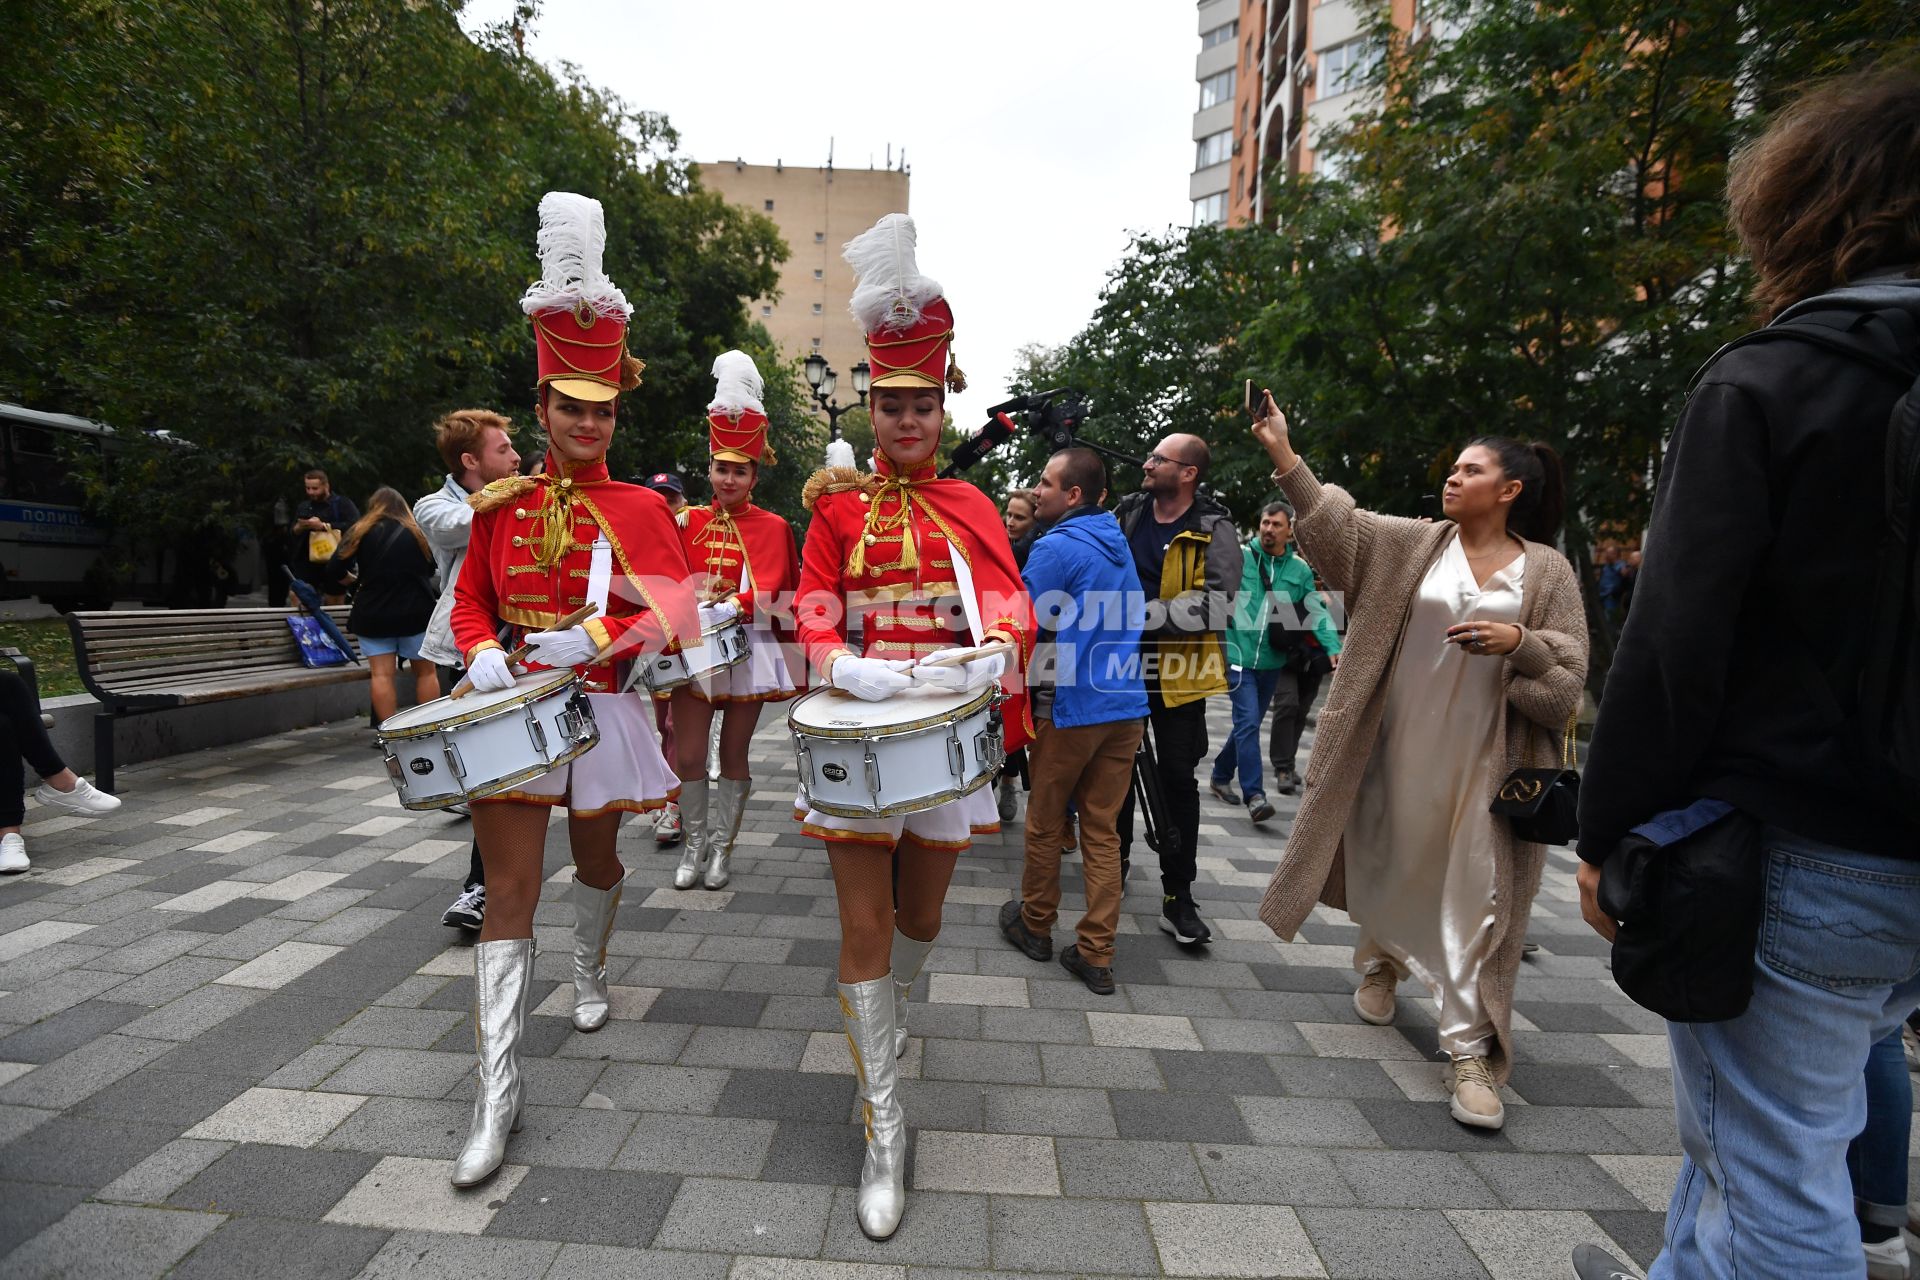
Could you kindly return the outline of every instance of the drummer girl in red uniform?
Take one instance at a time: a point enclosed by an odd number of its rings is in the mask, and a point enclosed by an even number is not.
[[[751,786],[748,749],[764,703],[789,699],[797,692],[784,642],[791,628],[791,600],[800,575],[797,545],[789,522],[751,501],[761,466],[776,462],[767,440],[768,420],[761,401],[763,382],[750,356],[736,349],[715,360],[716,394],[708,408],[712,502],[689,510],[684,533],[704,630],[737,618],[749,626],[750,651],[741,662],[680,687],[673,697],[685,846],[673,885],[683,891],[702,881],[707,889],[720,889],[730,881],[729,860]],[[721,719],[719,773],[710,807],[706,754],[711,722],[717,711]]]
[[[571,668],[580,676],[598,728],[599,742],[576,760],[471,806],[488,887],[488,912],[476,948],[474,1017],[480,1069],[471,1132],[452,1172],[455,1185],[473,1185],[497,1171],[525,1099],[518,1058],[533,968],[532,920],[541,887],[544,843],[551,807],[566,805],[572,857],[574,1026],[596,1031],[609,1017],[605,954],[625,874],[614,848],[622,813],[658,809],[678,792],[678,781],[661,754],[646,699],[621,690],[630,658],[670,640],[674,629],[663,608],[691,623],[693,609],[675,594],[689,575],[678,529],[658,493],[610,480],[605,462],[621,392],[638,386],[641,364],[624,350],[629,304],[602,271],[603,213],[597,200],[555,191],[540,202],[539,245],[544,277],[521,300],[536,333],[539,376],[537,416],[549,443],[541,472],[492,482],[470,499],[475,515],[450,622],[476,689],[509,690],[516,683],[497,633],[502,624],[533,647],[528,668]],[[591,600],[599,611],[580,625],[553,631],[555,622]]]
[[[813,514],[803,553],[797,629],[809,659],[834,687],[865,700],[880,702],[913,685],[978,691],[1008,673],[1017,679],[1031,648],[1031,612],[999,513],[987,496],[966,481],[935,477],[947,390],[963,391],[965,380],[949,360],[954,318],[938,284],[917,271],[912,219],[892,213],[846,246],[845,256],[858,278],[851,307],[866,334],[872,377],[871,419],[876,443],[870,474],[831,465],[808,481],[804,496]],[[895,818],[846,818],[808,810],[802,830],[824,842],[831,862],[842,929],[839,992],[867,1116],[868,1147],[857,1199],[859,1226],[872,1239],[891,1237],[904,1211],[905,1123],[896,1089],[898,1054],[905,1050],[906,997],[940,931],[943,899],[957,860],[975,834],[999,830],[991,787],[930,809]],[[997,650],[942,669],[917,667],[918,659],[958,647],[974,653],[978,641],[1011,643],[1016,663]],[[1031,734],[1024,696],[1016,694],[1003,706],[1006,749],[1022,746]],[[846,639],[849,612],[861,619],[864,653],[851,652]]]

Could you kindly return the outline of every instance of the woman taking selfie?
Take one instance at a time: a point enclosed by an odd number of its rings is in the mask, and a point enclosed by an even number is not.
[[[1439,1047],[1450,1057],[1451,1115],[1464,1125],[1498,1130],[1505,1121],[1498,1088],[1511,1074],[1510,1012],[1528,916],[1544,868],[1544,846],[1520,842],[1489,806],[1512,769],[1558,764],[1563,736],[1582,701],[1588,634],[1572,565],[1553,547],[1564,511],[1564,481],[1558,456],[1545,444],[1482,437],[1467,444],[1448,470],[1439,522],[1415,521],[1359,510],[1344,489],[1321,485],[1293,449],[1286,420],[1267,391],[1252,428],[1275,465],[1274,481],[1296,508],[1295,539],[1331,589],[1343,596],[1348,622],[1341,662],[1320,718],[1303,800],[1285,854],[1264,895],[1259,915],[1279,936],[1290,940],[1318,901],[1346,911],[1360,928],[1354,964],[1364,977],[1353,1003],[1363,1021],[1382,1026],[1394,1020],[1398,980],[1412,975],[1438,1002]]]

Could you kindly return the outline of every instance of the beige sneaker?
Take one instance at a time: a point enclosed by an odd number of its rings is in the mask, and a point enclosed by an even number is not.
[[[1391,964],[1376,961],[1366,974],[1361,985],[1354,994],[1353,1002],[1357,1015],[1368,1024],[1385,1026],[1391,1023],[1396,1013],[1396,989],[1399,978]]]
[[[1452,1059],[1450,1112],[1455,1120],[1467,1126],[1498,1130],[1504,1126],[1504,1107],[1498,1095],[1487,1057],[1475,1056],[1456,1056]]]

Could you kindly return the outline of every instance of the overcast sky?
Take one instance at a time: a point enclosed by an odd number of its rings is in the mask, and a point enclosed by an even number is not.
[[[957,350],[972,385],[952,406],[963,425],[999,400],[1019,346],[1064,342],[1088,321],[1106,272],[1120,257],[1132,232],[1188,222],[1197,41],[1193,0],[970,0],[966,3],[744,0],[714,3],[656,0],[546,0],[530,51],[545,63],[571,62],[634,108],[666,112],[692,160],[821,165],[831,138],[840,168],[884,163],[887,146],[907,148],[921,269],[942,282],[956,312]],[[510,0],[470,0],[469,26],[506,16]]]

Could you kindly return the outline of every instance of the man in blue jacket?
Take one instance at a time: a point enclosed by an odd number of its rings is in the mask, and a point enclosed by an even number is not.
[[[1035,490],[1036,518],[1042,528],[1024,566],[1024,578],[1045,638],[1030,669],[1029,685],[1037,736],[1028,753],[1031,783],[1021,898],[1004,904],[998,917],[1004,937],[1031,958],[1042,962],[1052,955],[1051,933],[1061,897],[1060,865],[1069,801],[1077,807],[1087,910],[1077,927],[1077,941],[1062,950],[1059,962],[1097,994],[1113,993],[1112,956],[1123,891],[1117,818],[1131,785],[1133,763],[1148,709],[1138,653],[1145,609],[1132,553],[1116,519],[1097,504],[1107,485],[1106,467],[1094,451],[1076,446],[1052,455]]]

